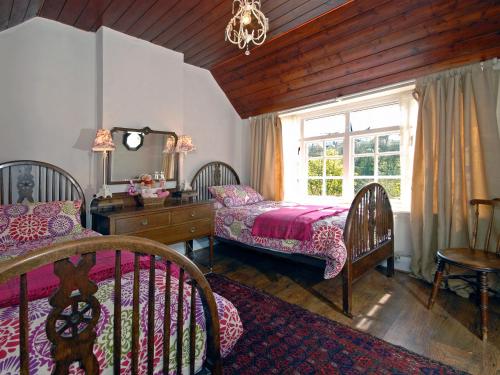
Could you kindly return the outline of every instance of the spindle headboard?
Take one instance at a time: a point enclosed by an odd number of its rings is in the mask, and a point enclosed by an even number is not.
[[[199,169],[194,176],[191,182],[192,189],[196,191],[200,200],[206,200],[211,198],[211,194],[208,190],[209,187],[214,186],[236,184],[240,184],[240,180],[238,175],[234,169],[229,165],[220,161],[215,161],[206,164]]]
[[[86,212],[85,197],[82,189],[75,178],[61,168],[45,162],[29,160],[20,160],[0,163],[0,205],[16,203],[20,203],[26,200],[30,202],[45,202],[71,200],[82,200],[80,217],[82,225],[86,226]]]

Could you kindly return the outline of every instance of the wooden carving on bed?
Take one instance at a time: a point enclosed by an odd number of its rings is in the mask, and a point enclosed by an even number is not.
[[[122,288],[121,251],[126,250],[134,253],[134,263],[132,297],[132,322],[131,353],[132,373],[137,375],[139,363],[139,287],[140,257],[145,256],[149,258],[149,266],[147,332],[147,373],[152,375],[154,368],[155,340],[154,334],[155,314],[155,280],[156,262],[163,262],[166,268],[165,287],[165,302],[164,315],[160,318],[163,322],[163,337],[170,338],[170,330],[172,319],[176,319],[176,327],[183,327],[184,295],[184,288],[190,288],[191,292],[190,304],[189,341],[189,365],[190,375],[195,373],[195,341],[196,293],[201,297],[207,330],[207,351],[203,370],[216,374],[222,374],[220,351],[219,323],[214,295],[207,281],[197,266],[188,259],[165,245],[143,238],[124,236],[104,236],[63,243],[40,249],[0,264],[0,285],[13,278],[20,277],[20,306],[19,310],[20,338],[20,374],[29,374],[29,341],[28,296],[27,273],[43,265],[53,263],[55,272],[61,281],[58,289],[50,299],[52,309],[46,323],[47,335],[52,344],[52,352],[55,365],[54,374],[65,374],[72,363],[79,362],[88,374],[98,374],[99,366],[92,349],[97,337],[95,329],[101,309],[98,301],[94,295],[97,291],[97,285],[90,281],[88,275],[90,268],[94,265],[97,252],[115,250],[115,263],[113,317],[113,372],[119,375],[122,349],[121,329],[122,325]],[[180,267],[177,306],[177,316],[170,317],[171,292],[172,264]],[[176,373],[181,375],[183,366],[183,329],[177,329],[176,344]],[[162,345],[163,373],[167,374],[170,361],[170,340],[166,339]],[[77,255],[81,256],[79,263],[75,266],[68,258]]]
[[[342,271],[343,287],[343,311],[348,316],[352,316],[352,285],[354,281],[383,261],[387,260],[387,276],[392,277],[394,273],[394,233],[393,214],[388,195],[384,188],[379,183],[371,183],[362,188],[356,195],[350,207],[343,233],[344,241],[347,251],[347,259]],[[195,175],[191,184],[203,199],[211,198],[208,187],[218,185],[239,184],[240,179],[235,170],[225,163],[216,161],[202,166]],[[299,254],[287,254],[269,249],[251,246],[227,239],[216,237],[221,241],[231,243],[258,251],[305,263],[324,267],[325,261],[316,257]],[[219,174],[219,167],[224,171]]]
[[[81,222],[84,227],[86,224],[86,212],[85,197],[82,189],[74,177],[59,167],[44,162],[28,160],[20,160],[7,162],[0,164],[0,205],[16,203],[20,203],[26,200],[30,202],[44,202],[70,200],[81,200],[82,204],[80,210]]]

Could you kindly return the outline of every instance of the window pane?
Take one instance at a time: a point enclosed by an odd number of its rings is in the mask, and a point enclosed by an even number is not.
[[[340,159],[327,159],[326,162],[326,175],[329,176],[342,176],[343,174],[343,161]]]
[[[342,156],[343,154],[343,141],[341,140],[333,140],[331,141],[327,141],[325,142],[326,152],[326,156]]]
[[[400,105],[398,104],[389,105],[357,111],[350,112],[350,128],[353,132],[392,126],[398,126],[401,122]]]
[[[308,195],[319,196],[323,195],[322,194],[322,180],[317,179],[315,180],[310,179],[309,181],[308,179]]]
[[[309,143],[307,144],[308,152],[308,156],[311,157],[319,157],[323,156],[323,143],[321,142],[317,142],[313,143]]]
[[[304,122],[304,138],[320,136],[337,133],[345,133],[345,115],[344,114],[332,116],[306,120]]]
[[[370,183],[374,182],[374,179],[354,179],[354,193],[356,194],[366,185]]]
[[[396,176],[400,175],[400,155],[392,155],[390,156],[380,156],[378,160],[378,168],[380,176]]]
[[[342,180],[338,179],[334,179],[336,180],[327,180],[326,183],[326,194],[329,196],[342,196]]]
[[[374,174],[374,157],[356,157],[355,159],[354,157],[355,171],[355,176],[373,176]]]
[[[374,153],[375,149],[375,138],[373,137],[364,137],[360,138],[355,138],[354,142],[355,148],[355,154],[372,153]]]
[[[308,176],[312,177],[319,176],[323,176],[323,159],[319,159],[315,160],[309,160],[308,163]]]
[[[379,182],[386,190],[389,195],[390,198],[400,198],[401,194],[401,183],[400,179],[380,179]]]
[[[398,134],[389,134],[391,135],[379,136],[379,143],[378,148],[379,146],[379,152],[384,152],[399,151],[400,149],[400,135]]]

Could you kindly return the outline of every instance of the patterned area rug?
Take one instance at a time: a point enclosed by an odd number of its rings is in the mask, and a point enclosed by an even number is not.
[[[220,275],[211,274],[206,276],[214,291],[230,300],[238,309],[245,330],[233,351],[224,361],[224,374],[414,374],[467,374],[451,367],[416,354],[372,336],[350,328],[264,293],[230,280]]]

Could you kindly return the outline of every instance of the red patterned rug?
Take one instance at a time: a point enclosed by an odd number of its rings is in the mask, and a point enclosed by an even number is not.
[[[230,280],[220,275],[210,274],[207,278],[214,291],[230,300],[238,309],[244,328],[244,333],[234,350],[224,361],[224,374],[249,374],[253,375],[268,374],[447,374],[467,374],[451,367],[425,357],[421,356],[372,336],[353,329],[262,292]]]

